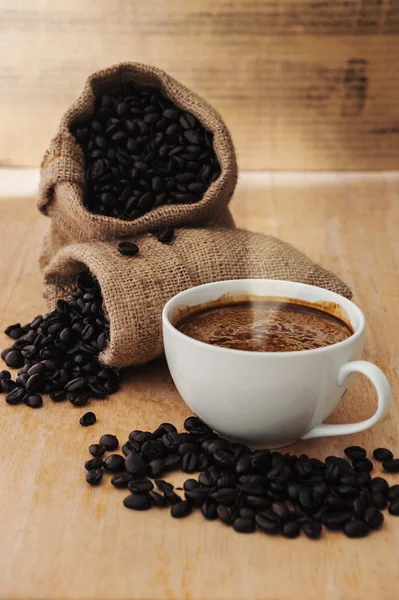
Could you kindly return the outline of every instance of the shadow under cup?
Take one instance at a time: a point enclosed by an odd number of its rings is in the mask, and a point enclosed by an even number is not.
[[[171,375],[180,394],[193,411],[210,426],[222,435],[254,446],[277,447],[289,444],[299,439],[357,432],[372,426],[371,420],[386,413],[390,402],[389,385],[385,377],[375,365],[360,361],[365,323],[363,314],[354,303],[333,292],[313,286],[292,282],[268,280],[233,280],[202,285],[182,292],[173,298],[165,305],[163,313],[163,328],[165,352]],[[271,298],[286,299],[333,314],[351,327],[353,334],[337,343],[308,350],[273,352],[258,352],[220,347],[199,341],[182,333],[174,326],[184,316],[203,307],[224,305],[244,298],[252,301],[266,300]],[[323,420],[333,411],[348,387],[350,374],[355,371],[364,372],[358,365],[368,365],[379,372],[389,389],[384,389],[385,398],[378,410],[370,420],[348,425],[323,425]],[[368,376],[379,390],[371,374],[367,372]]]

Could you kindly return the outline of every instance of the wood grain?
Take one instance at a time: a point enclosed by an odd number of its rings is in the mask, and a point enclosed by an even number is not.
[[[8,600],[64,598],[68,600],[98,599],[185,600],[292,600],[396,600],[399,581],[397,562],[399,519],[387,516],[383,529],[364,540],[351,540],[330,532],[318,543],[303,537],[292,541],[260,534],[241,536],[219,523],[206,522],[199,513],[177,522],[159,509],[141,515],[122,507],[123,491],[113,489],[108,480],[95,490],[84,482],[83,462],[88,458],[87,446],[104,433],[115,433],[123,441],[133,428],[150,429],[165,420],[181,425],[189,413],[173,385],[163,360],[143,367],[129,370],[122,390],[110,399],[91,403],[99,422],[86,430],[77,423],[84,410],[46,400],[44,408],[35,412],[22,406],[12,407],[0,401],[0,597]],[[369,324],[364,356],[384,369],[393,387],[394,405],[388,418],[367,433],[298,443],[287,450],[323,458],[353,443],[366,446],[369,451],[378,446],[388,446],[399,455],[398,428],[399,417],[398,392],[399,287],[397,274],[399,258],[398,224],[399,175],[257,174],[242,176],[233,203],[233,212],[240,226],[281,236],[345,279],[353,287],[355,301],[364,309]],[[35,211],[34,198],[1,198],[0,203],[0,329],[15,321],[26,322],[43,310],[37,261],[38,245],[47,221]],[[360,377],[330,421],[349,422],[372,415],[376,401],[369,383]],[[0,334],[0,348],[6,347],[7,338]],[[389,479],[399,483],[398,476]]]
[[[120,61],[128,60],[156,64],[205,97],[221,112],[232,132],[243,169],[396,169],[399,126],[399,83],[396,75],[399,46],[399,0],[329,0],[322,2],[307,0],[189,0],[119,0],[112,2],[105,0],[42,0],[33,4],[28,0],[0,1],[0,110],[0,165],[38,165],[64,111],[80,92],[87,76],[98,69]]]

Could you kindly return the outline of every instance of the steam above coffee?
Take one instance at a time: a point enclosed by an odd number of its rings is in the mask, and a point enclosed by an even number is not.
[[[215,306],[200,306],[198,310],[180,318],[176,326],[182,333],[196,340],[220,347],[257,352],[279,352],[308,350],[331,345],[344,340],[352,335],[353,331],[347,323],[336,316],[322,310],[288,300],[283,302],[265,299],[260,301],[240,301],[236,302],[226,301],[226,303]]]

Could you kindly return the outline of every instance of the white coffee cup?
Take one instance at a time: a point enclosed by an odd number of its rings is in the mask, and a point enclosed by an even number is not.
[[[310,285],[286,281],[250,279],[217,282],[191,288],[176,295],[165,306],[163,312],[163,329],[165,353],[172,378],[183,399],[202,420],[222,435],[254,446],[279,447],[301,439],[358,433],[378,423],[388,412],[391,401],[391,389],[385,374],[375,364],[360,360],[366,323],[362,311],[351,301],[333,292]],[[178,315],[188,308],[217,300],[225,295],[290,298],[317,304],[332,303],[349,321],[354,331],[353,335],[335,344],[310,350],[286,352],[255,352],[219,347],[195,340],[173,327]],[[375,414],[366,420],[351,424],[323,424],[345,394],[353,373],[361,373],[370,379],[376,389],[378,404]]]

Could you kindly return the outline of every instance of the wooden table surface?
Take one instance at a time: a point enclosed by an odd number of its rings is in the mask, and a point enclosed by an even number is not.
[[[159,509],[144,514],[126,510],[121,504],[126,492],[112,488],[107,478],[98,489],[85,484],[83,462],[89,458],[87,447],[104,433],[115,433],[123,442],[133,428],[152,429],[165,420],[181,425],[189,413],[174,387],[163,360],[129,371],[123,389],[107,401],[93,401],[90,407],[95,410],[98,420],[94,427],[82,428],[78,422],[85,409],[47,401],[41,411],[9,406],[0,399],[0,597],[6,599],[91,599],[282,600],[296,598],[307,600],[395,600],[398,596],[399,518],[387,516],[383,529],[363,540],[351,540],[334,533],[328,533],[316,543],[302,536],[294,541],[262,534],[240,535],[218,522],[206,522],[199,513],[178,522]],[[399,175],[391,174],[243,174],[232,204],[234,214],[240,226],[281,236],[339,275],[353,287],[355,301],[364,309],[368,322],[365,356],[386,371],[393,388],[393,405],[389,418],[364,434],[296,443],[289,451],[323,458],[352,444],[364,445],[369,451],[378,446],[387,446],[399,454],[398,429],[398,394],[399,284],[398,280],[399,246]],[[36,212],[33,197],[0,199],[0,329],[13,322],[25,322],[44,310],[37,259],[39,241],[48,222]],[[329,422],[349,422],[372,415],[375,405],[375,396],[368,382],[360,377]],[[7,347],[7,338],[0,334],[0,347]],[[399,483],[399,476],[388,478]]]

